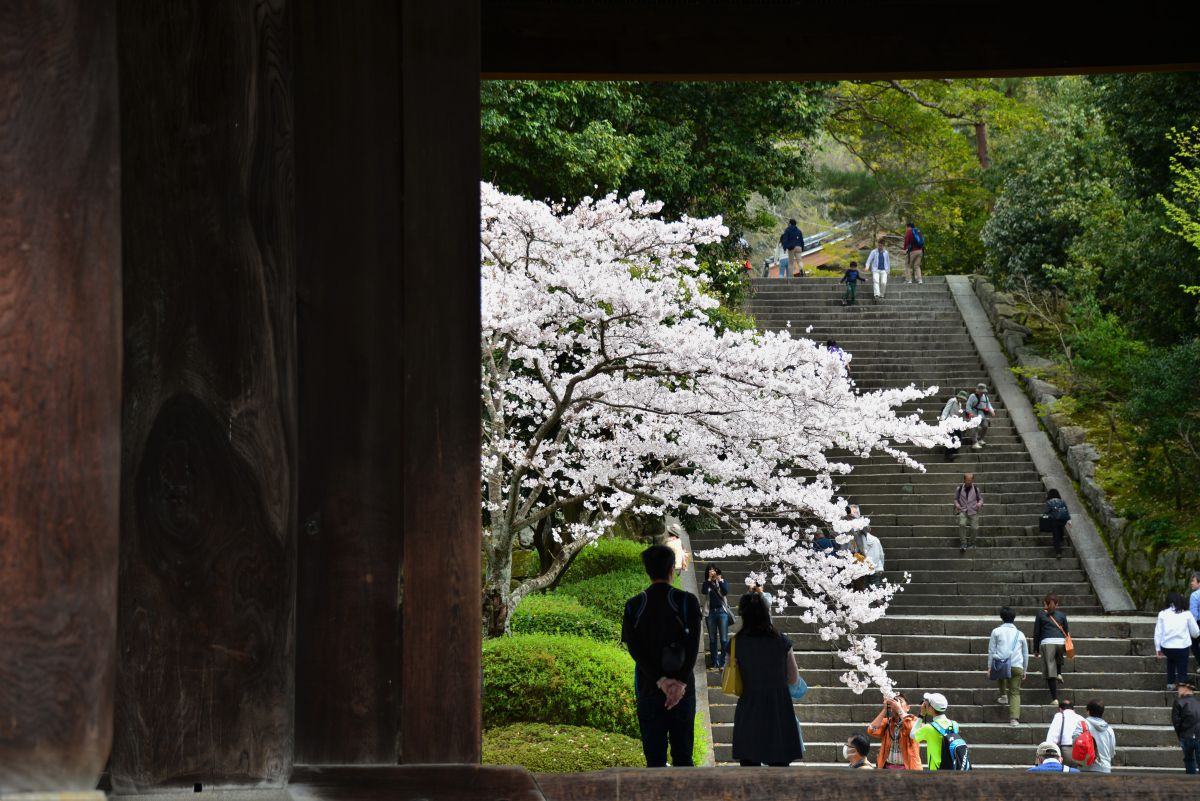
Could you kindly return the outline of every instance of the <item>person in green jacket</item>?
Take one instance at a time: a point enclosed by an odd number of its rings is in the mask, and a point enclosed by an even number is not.
[[[941,731],[957,730],[957,723],[947,718],[945,714],[949,703],[942,693],[926,693],[920,709],[922,722],[912,730],[912,739],[919,744],[924,743],[928,770],[936,770],[941,769],[943,737]]]

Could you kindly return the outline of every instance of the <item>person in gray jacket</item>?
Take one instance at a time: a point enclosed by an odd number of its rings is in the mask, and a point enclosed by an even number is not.
[[[1010,713],[1010,725],[1019,725],[1021,684],[1026,674],[1028,666],[1028,648],[1025,636],[1015,625],[1015,611],[1006,605],[1000,611],[1001,625],[993,629],[990,636],[988,654],[989,675],[998,682],[1000,695],[995,701],[999,704],[1008,704]],[[1011,676],[997,675],[997,662],[1007,663],[1007,671]]]
[[[1087,704],[1088,717],[1076,725],[1072,740],[1077,739],[1082,732],[1082,726],[1087,725],[1095,741],[1097,757],[1095,762],[1091,765],[1079,764],[1080,771],[1087,772],[1110,773],[1113,758],[1115,754],[1115,734],[1111,726],[1103,717],[1105,707],[1103,703],[1097,699],[1092,699]]]

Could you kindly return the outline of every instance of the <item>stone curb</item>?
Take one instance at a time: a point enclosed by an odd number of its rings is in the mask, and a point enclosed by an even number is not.
[[[1073,513],[1072,525],[1068,533],[1084,569],[1106,613],[1133,612],[1136,608],[1112,560],[1105,543],[1090,516],[1081,512],[1086,509],[1047,434],[1039,428],[1038,421],[1028,397],[1018,384],[992,327],[992,323],[976,295],[967,276],[946,276],[949,288],[961,312],[969,334],[991,379],[993,391],[1000,395],[1009,411],[1012,422],[1024,442],[1046,488],[1057,488]],[[1024,338],[1019,332],[1008,332],[1015,337]]]
[[[702,718],[704,729],[709,735],[703,765],[713,767],[716,763],[712,722],[707,688],[708,680],[706,668],[704,642],[705,633],[704,629],[705,623],[702,618],[701,629],[701,641],[696,665],[693,674],[696,690],[697,710]],[[680,525],[677,529],[684,551],[688,556],[688,565],[680,574],[680,587],[700,597],[698,575],[695,570],[696,562],[689,535],[684,526]]]

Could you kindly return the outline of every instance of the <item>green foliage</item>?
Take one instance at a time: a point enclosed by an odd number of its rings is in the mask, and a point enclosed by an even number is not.
[[[576,202],[584,196],[645,189],[649,198],[663,201],[666,217],[722,215],[735,235],[753,222],[745,207],[753,192],[770,195],[807,183],[811,175],[806,141],[817,131],[825,113],[824,84],[810,83],[488,81],[481,86],[483,177],[507,191],[533,198]]]
[[[1172,201],[1158,195],[1167,215],[1174,227],[1168,229],[1200,251],[1200,128],[1193,126],[1188,131],[1182,132],[1174,130],[1167,137],[1178,149],[1170,158],[1170,169],[1173,175]],[[1191,287],[1199,292],[1200,287]]]
[[[536,723],[522,723],[486,730],[483,739],[483,764],[496,765],[519,765],[535,773],[560,773],[593,771],[613,767],[645,767],[645,761],[640,740],[633,737],[604,732],[585,727]]]
[[[518,722],[537,722],[586,726],[602,731],[635,737],[639,734],[634,690],[632,658],[621,648],[580,637],[529,634],[486,640],[483,644],[483,724],[487,728]]]
[[[642,577],[643,582],[647,583],[640,554],[648,547],[640,542],[610,537],[603,537],[594,544],[583,548],[569,567],[562,580],[561,584],[571,584],[614,572],[638,572]]]
[[[557,592],[576,598],[583,606],[593,609],[605,616],[617,620],[621,618],[626,601],[644,590],[650,583],[645,573],[640,567],[636,570],[630,569],[612,572],[560,586]]]
[[[620,642],[620,621],[602,615],[593,609],[585,607],[571,596],[553,592],[543,595],[533,595],[523,598],[514,611],[510,623],[513,634],[560,634],[584,637],[603,642]]]

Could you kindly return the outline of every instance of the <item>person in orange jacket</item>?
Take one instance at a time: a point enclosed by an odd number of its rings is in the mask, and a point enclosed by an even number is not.
[[[880,769],[906,769],[923,770],[918,743],[913,740],[911,735],[913,728],[917,721],[917,717],[909,711],[909,707],[903,695],[897,694],[885,699],[883,709],[867,728],[867,734],[873,738],[881,741],[876,765]]]

